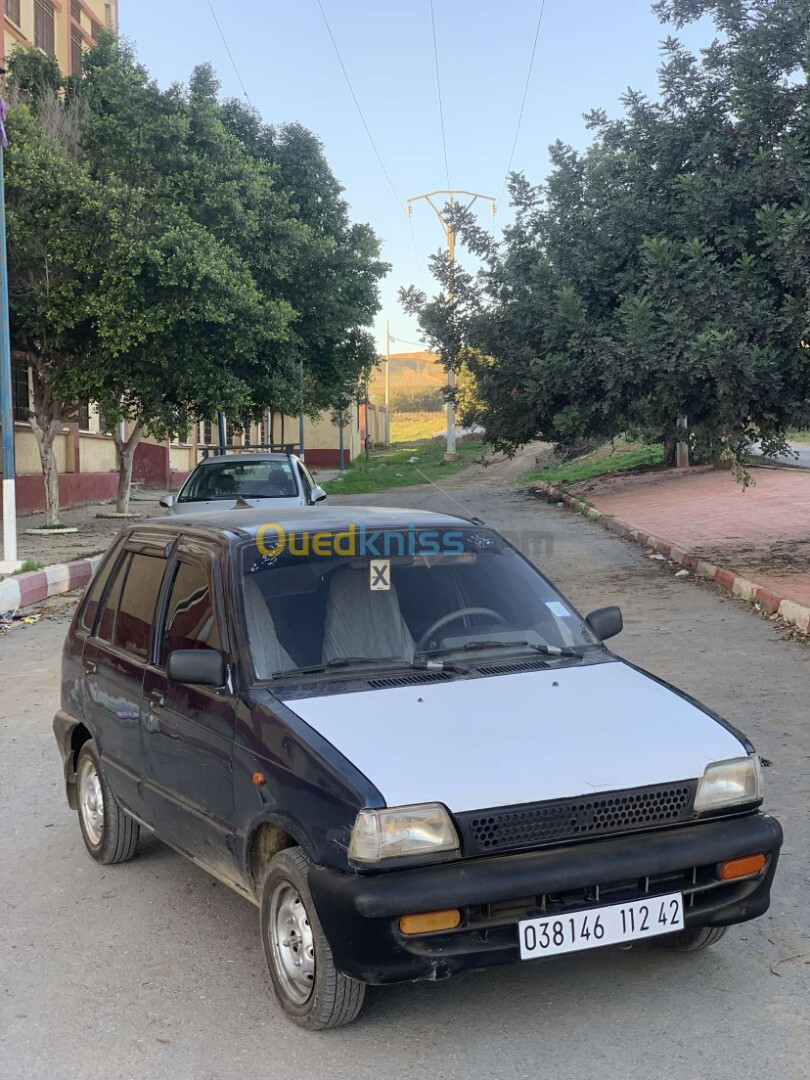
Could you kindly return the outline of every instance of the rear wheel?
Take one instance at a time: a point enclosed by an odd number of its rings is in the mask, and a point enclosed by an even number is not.
[[[359,1013],[364,1002],[365,984],[350,978],[336,969],[330,948],[317,916],[307,882],[308,859],[298,846],[282,850],[270,861],[261,891],[260,922],[264,951],[277,999],[288,1017],[304,1028],[320,1030],[350,1023]]]
[[[127,861],[133,857],[139,836],[139,825],[126,814],[116,801],[103,770],[95,742],[91,740],[81,746],[77,763],[77,807],[80,826],[85,845],[91,856],[101,864],[108,865]]]
[[[685,930],[672,935],[667,935],[662,939],[661,944],[673,950],[686,953],[701,951],[713,945],[726,934],[728,927],[703,927]]]

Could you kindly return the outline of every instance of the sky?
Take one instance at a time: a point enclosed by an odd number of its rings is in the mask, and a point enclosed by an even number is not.
[[[382,241],[382,256],[393,267],[381,286],[382,309],[374,326],[379,349],[384,350],[385,324],[389,319],[393,352],[406,351],[420,336],[415,322],[404,314],[397,298],[400,286],[412,284],[431,290],[427,257],[443,245],[441,226],[424,201],[413,206],[413,238],[403,202],[410,197],[448,186],[441,130],[429,0],[321,0],[353,88],[394,190],[380,167],[347,85],[316,0],[210,0],[241,78],[234,69],[206,0],[120,0],[120,29],[136,46],[141,60],[162,86],[184,81],[197,63],[212,62],[221,81],[223,95],[244,97],[242,86],[266,123],[300,122],[320,137],[333,172],[343,186],[353,220],[369,222]],[[658,44],[673,29],[659,24],[648,0],[546,0],[523,118],[512,165],[533,183],[541,183],[548,170],[548,146],[558,138],[582,150],[591,141],[581,115],[596,106],[618,114],[621,94],[628,86],[655,96],[657,88]],[[433,0],[450,186],[499,197],[504,185],[542,0]],[[711,27],[687,27],[677,35],[693,49],[709,43]],[[508,195],[494,218],[497,231],[509,220]],[[492,224],[488,206],[480,204],[483,224]]]

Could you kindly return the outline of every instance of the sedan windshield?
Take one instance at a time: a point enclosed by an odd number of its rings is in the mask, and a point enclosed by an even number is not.
[[[191,502],[234,498],[240,495],[247,499],[291,498],[298,494],[292,467],[288,460],[278,460],[240,463],[237,458],[223,461],[199,466],[191,475],[179,494],[178,502]]]
[[[497,534],[474,525],[468,527],[371,531],[350,525],[345,531],[293,534],[267,531],[241,550],[241,568],[245,625],[255,670],[259,680],[302,669],[336,668],[367,664],[417,665],[462,662],[479,652],[534,652],[550,657],[574,655],[596,640],[582,618],[566,603],[541,574]]]

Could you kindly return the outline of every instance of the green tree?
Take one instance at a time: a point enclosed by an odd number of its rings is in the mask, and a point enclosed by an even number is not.
[[[597,109],[587,118],[595,139],[583,154],[558,142],[551,149],[551,172],[542,186],[514,176],[509,187],[517,214],[501,245],[488,247],[470,224],[460,225],[469,245],[483,254],[484,266],[473,285],[467,309],[449,337],[476,374],[480,414],[492,443],[508,450],[540,434],[561,443],[638,429],[673,446],[676,416],[686,414],[699,455],[740,458],[752,439],[760,438],[768,454],[783,448],[785,427],[808,411],[808,294],[806,178],[810,161],[807,129],[809,0],[776,0],[768,4],[742,0],[673,0],[656,5],[659,15],[678,24],[709,14],[723,34],[696,58],[672,37],[664,42],[658,101],[628,91],[618,120]],[[430,305],[417,305],[424,325],[436,325]]]
[[[76,143],[76,115],[69,103],[59,103],[52,94],[32,94],[28,105],[18,101],[13,90],[8,123],[10,146],[6,154],[6,186],[9,262],[9,299],[13,354],[25,360],[31,371],[33,392],[29,420],[37,441],[44,481],[47,525],[59,523],[59,486],[54,444],[64,424],[74,417],[82,370],[90,363],[96,340],[87,270],[95,264],[108,221],[107,207],[98,190],[71,152]]]

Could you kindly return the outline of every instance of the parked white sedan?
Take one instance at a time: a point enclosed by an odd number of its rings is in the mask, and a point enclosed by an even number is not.
[[[205,511],[234,509],[244,505],[261,506],[266,499],[281,507],[301,507],[323,502],[327,496],[323,489],[317,485],[303,462],[293,453],[259,453],[212,456],[201,461],[190,474],[177,495],[168,495],[160,500],[160,505],[167,509],[170,515],[197,513]]]

